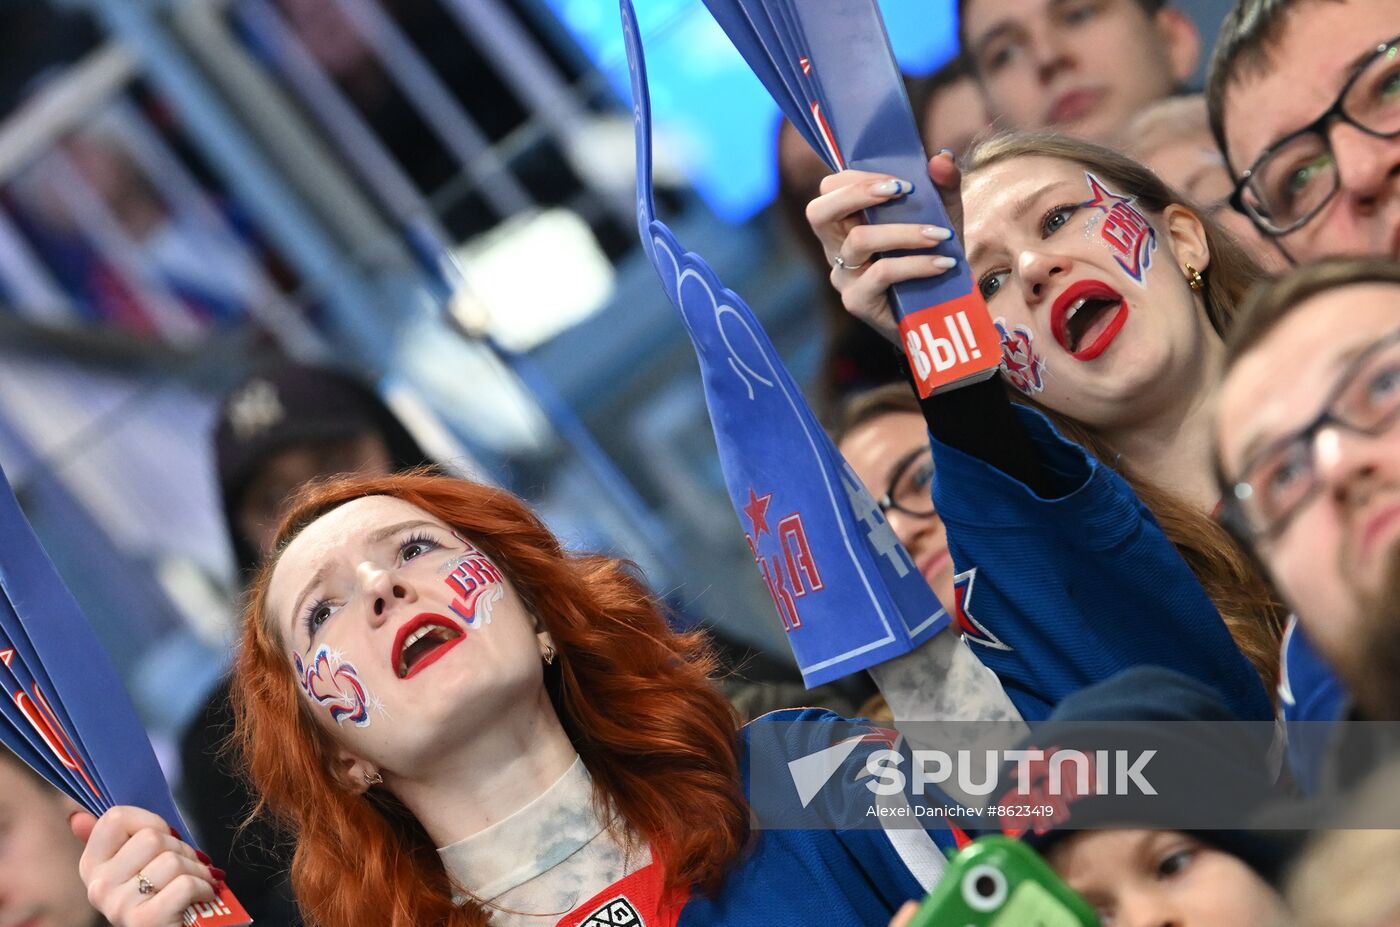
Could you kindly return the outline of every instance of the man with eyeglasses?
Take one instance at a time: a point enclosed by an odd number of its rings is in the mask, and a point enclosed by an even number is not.
[[[1212,130],[1237,183],[1231,204],[1251,219],[1293,262],[1336,254],[1400,256],[1400,34],[1400,0],[1240,0],[1221,27],[1207,88]]]
[[[1218,464],[1224,503],[1222,518],[1253,546],[1314,644],[1346,684],[1363,716],[1378,720],[1400,720],[1400,426],[1400,264],[1378,259],[1331,259],[1291,273],[1258,292],[1240,312],[1230,340],[1218,411]]]

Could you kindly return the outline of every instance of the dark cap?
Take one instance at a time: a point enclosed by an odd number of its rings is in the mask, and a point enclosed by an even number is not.
[[[366,433],[381,436],[396,471],[430,463],[422,449],[374,391],[350,375],[332,369],[284,363],[258,370],[226,396],[214,432],[214,446],[220,490],[226,521],[241,571],[246,572],[256,563],[257,554],[242,536],[235,517],[247,488],[262,467],[278,453],[301,444],[348,439]]]
[[[1260,820],[1283,796],[1270,769],[1273,724],[1237,721],[1214,690],[1195,679],[1165,668],[1145,666],[1131,669],[1066,697],[1044,723],[1034,727],[1032,743],[1094,755],[1098,751],[1122,751],[1126,757],[1154,753],[1147,769],[1154,791],[1151,795],[1110,795],[1096,790],[1064,801],[1052,829],[1025,834],[1026,841],[1042,852],[1079,830],[1127,827],[1181,831],[1240,859],[1266,880],[1276,883],[1303,836],[1297,832],[1266,829]]]

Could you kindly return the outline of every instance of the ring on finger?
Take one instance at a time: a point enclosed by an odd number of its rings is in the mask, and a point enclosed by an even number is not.
[[[136,877],[137,881],[137,888],[139,893],[144,896],[154,894],[156,889],[153,883],[142,873],[138,872]]]
[[[841,255],[837,255],[834,259],[834,267],[839,270],[849,271],[853,271],[865,266],[865,262],[854,264],[848,263]]]

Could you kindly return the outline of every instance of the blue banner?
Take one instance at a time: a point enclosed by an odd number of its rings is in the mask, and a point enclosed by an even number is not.
[[[0,470],[0,687],[0,741],[44,778],[96,815],[115,805],[137,805],[162,816],[189,844],[194,842],[178,812],[147,735],[114,667],[34,534],[6,478]],[[217,927],[249,923],[246,914],[224,885],[216,902],[199,903],[186,911],[186,923]]]
[[[914,184],[913,192],[866,211],[868,221],[954,227],[928,174],[926,155],[876,0],[704,0],[707,8],[793,124],[834,171],[852,169],[886,173]],[[1001,358],[1001,338],[972,279],[960,242],[955,237],[927,250],[957,259],[957,267],[939,276],[897,283],[890,291],[903,345],[922,396],[986,378],[996,372]]]
[[[827,437],[754,314],[737,295],[722,284],[702,257],[687,251],[655,216],[651,186],[651,129],[645,70],[635,17],[629,0],[621,0],[624,33],[632,72],[637,153],[638,223],[643,245],[688,330],[700,362],[705,393],[729,494],[758,568],[772,598],[807,686],[819,685],[907,653],[949,624],[949,619],[871,497]]]

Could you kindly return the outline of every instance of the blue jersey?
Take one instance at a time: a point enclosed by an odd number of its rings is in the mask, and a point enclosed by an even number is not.
[[[1331,740],[1331,727],[1345,715],[1349,704],[1349,695],[1338,678],[1318,654],[1294,616],[1290,620],[1282,642],[1281,676],[1278,693],[1280,710],[1288,733],[1288,763],[1296,781],[1306,794],[1315,794]]]
[[[1017,412],[1042,460],[1064,491],[1055,498],[1039,498],[1029,487],[979,459],[931,438],[937,471],[932,498],[945,524],[956,571],[955,618],[973,649],[996,674],[1027,722],[1043,719],[1063,697],[1135,665],[1152,664],[1177,670],[1212,686],[1241,720],[1271,720],[1271,702],[1256,672],[1235,645],[1216,608],[1153,517],[1122,478],[1077,445],[1059,435],[1042,413],[1018,406]]]
[[[762,830],[735,863],[716,894],[696,890],[666,896],[662,890],[664,861],[657,861],[607,887],[558,921],[558,927],[812,927],[885,927],[904,901],[922,898],[942,876],[946,853],[956,847],[953,832],[939,822],[928,829],[867,827]],[[856,779],[870,751],[889,747],[888,732],[814,708],[773,712],[747,725],[741,733],[741,761],[745,791],[761,818],[776,819],[810,810],[817,818],[835,813],[839,820],[864,820],[864,809],[875,805],[872,792]],[[856,749],[843,752],[815,793],[803,793],[788,765],[855,740]],[[790,801],[789,810],[773,806]]]

